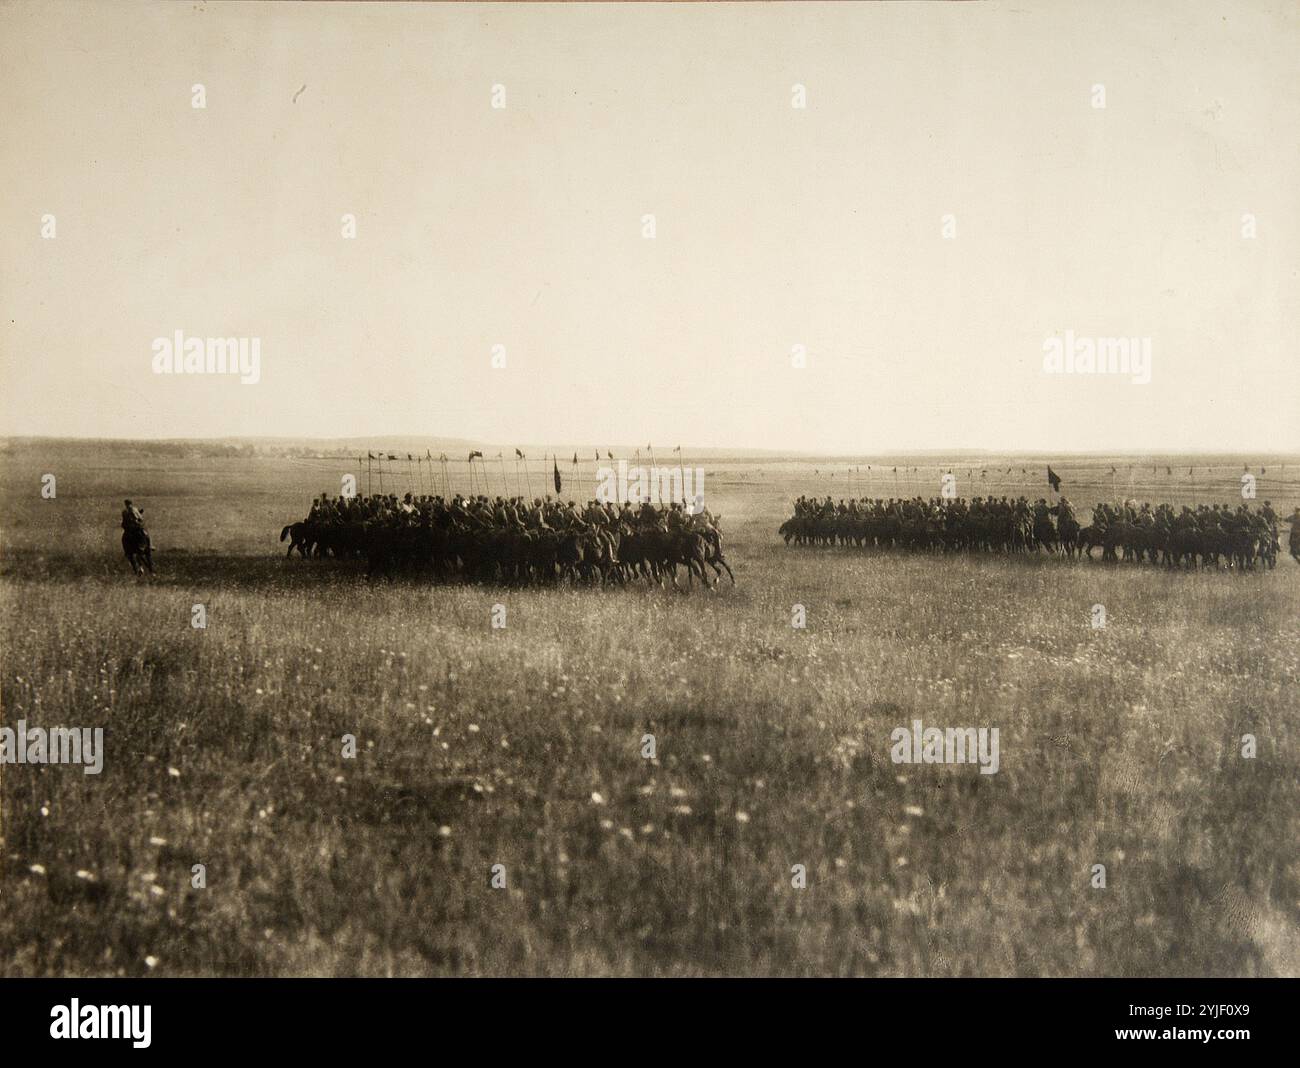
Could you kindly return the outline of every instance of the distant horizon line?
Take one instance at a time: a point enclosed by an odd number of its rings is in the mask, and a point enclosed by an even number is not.
[[[728,445],[666,446],[660,448],[675,456],[680,447],[684,456],[693,453],[736,453],[779,458],[816,458],[833,459],[916,456],[997,456],[1020,455],[1029,457],[1112,456],[1176,456],[1293,457],[1300,460],[1300,445],[1292,449],[1229,449],[1124,447],[1078,449],[961,447],[943,448],[905,448],[894,451],[876,449],[855,451]],[[167,444],[243,443],[252,444],[341,444],[377,447],[384,443],[423,441],[439,441],[512,450],[526,445],[535,449],[573,451],[574,443],[503,443],[468,437],[389,433],[372,437],[285,435],[227,435],[184,437],[34,434],[0,434],[0,442],[91,442]],[[602,448],[605,453],[614,449],[637,452],[642,447],[612,444]],[[583,448],[596,449],[595,445],[577,446],[580,453]]]

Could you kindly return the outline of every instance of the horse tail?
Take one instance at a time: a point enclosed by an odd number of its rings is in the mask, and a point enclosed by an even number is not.
[[[279,540],[283,542],[289,534],[291,529],[291,524],[285,526],[282,530]]]

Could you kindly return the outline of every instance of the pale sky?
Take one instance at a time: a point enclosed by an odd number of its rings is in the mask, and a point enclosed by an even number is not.
[[[448,435],[498,442],[631,442],[852,452],[929,448],[1282,451],[1300,448],[1300,6],[1292,2],[1053,3],[1022,0],[1004,4],[514,5],[2,4],[0,16],[0,433],[132,437]],[[185,334],[260,338],[261,381],[153,373],[152,341]],[[1064,334],[1151,338],[1151,380],[1044,373],[1043,344]],[[341,237],[343,214],[356,215],[356,238]],[[490,366],[496,344],[506,346],[506,368]],[[194,84],[205,87],[206,108],[191,107]],[[806,87],[806,108],[792,107],[794,85]],[[792,367],[794,345],[805,346],[807,367]]]

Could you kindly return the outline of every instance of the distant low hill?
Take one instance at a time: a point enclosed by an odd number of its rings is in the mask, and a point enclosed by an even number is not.
[[[196,459],[230,457],[341,457],[366,459],[368,454],[399,457],[447,456],[449,460],[464,460],[471,451],[481,451],[489,461],[499,454],[512,461],[517,447],[533,462],[554,454],[562,464],[576,454],[581,463],[608,462],[609,454],[617,459],[650,461],[650,448],[642,445],[595,446],[591,444],[524,443],[517,446],[463,438],[423,436],[380,436],[365,438],[234,437],[211,439],[107,439],[15,436],[0,438],[0,453],[37,449],[52,454],[84,454],[89,449],[105,459],[122,456]],[[875,452],[827,454],[773,449],[735,448],[698,448],[685,444],[681,456],[693,463],[747,462],[761,464],[788,462],[820,464],[829,468],[858,465],[882,468],[897,466],[1038,467],[1071,463],[1091,467],[1116,465],[1123,474],[1129,466],[1188,467],[1292,467],[1300,463],[1300,455],[1272,453],[1067,452],[972,450],[918,450],[897,453]],[[654,460],[663,467],[678,461],[672,444],[654,447]]]
[[[103,439],[16,437],[0,438],[0,450],[15,448],[69,449],[81,452],[89,448],[111,455],[212,457],[231,456],[319,456],[365,458],[368,454],[418,457],[446,455],[449,459],[465,459],[471,451],[481,451],[489,460],[499,453],[512,460],[517,447],[533,460],[556,454],[562,461],[576,454],[581,461],[594,461],[597,454],[606,463],[611,452],[615,459],[634,459],[639,449],[642,459],[650,461],[649,446],[616,445],[596,447],[590,444],[559,443],[507,445],[473,439],[415,436],[378,436],[371,438],[346,438],[240,437],[209,439]],[[803,454],[777,450],[717,448],[693,448],[686,445],[682,454],[696,460],[774,460],[799,457]],[[673,463],[677,455],[672,445],[654,447],[655,460],[662,464]]]

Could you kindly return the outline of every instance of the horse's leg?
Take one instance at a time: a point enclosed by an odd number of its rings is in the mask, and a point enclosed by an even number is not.
[[[706,561],[702,556],[695,561],[699,570],[700,578],[706,589],[711,588],[711,583],[708,577],[706,567]]]

